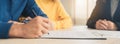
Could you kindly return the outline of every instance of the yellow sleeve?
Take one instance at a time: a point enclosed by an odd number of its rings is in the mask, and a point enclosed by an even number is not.
[[[42,10],[42,12],[43,10],[45,14],[46,13],[49,19],[53,22],[56,29],[64,29],[72,27],[73,23],[72,25],[72,21],[70,17],[67,12],[66,12],[64,8],[59,0],[54,0],[56,1],[52,2],[49,0],[36,0],[37,3]]]
[[[57,5],[58,3],[56,14],[56,18],[54,22],[55,24],[56,29],[64,29],[72,27],[73,24],[71,19],[67,12],[65,10],[60,1],[56,1],[58,2]]]

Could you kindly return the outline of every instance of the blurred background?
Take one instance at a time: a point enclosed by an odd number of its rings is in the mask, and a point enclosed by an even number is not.
[[[96,0],[61,0],[62,3],[64,7],[68,13],[71,17],[73,21],[74,25],[86,25],[87,20],[90,16],[96,4]]]

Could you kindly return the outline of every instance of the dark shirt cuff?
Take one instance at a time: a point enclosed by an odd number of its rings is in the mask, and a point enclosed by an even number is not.
[[[10,38],[9,37],[9,31],[11,27],[12,24],[8,23],[1,23],[0,28],[0,39]]]

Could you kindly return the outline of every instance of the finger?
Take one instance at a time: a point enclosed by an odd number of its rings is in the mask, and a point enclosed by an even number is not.
[[[41,28],[38,33],[39,34],[35,34],[38,35],[40,38],[43,34],[42,30],[43,30],[45,29]]]
[[[103,20],[98,23],[100,23],[107,27],[108,25],[107,21],[105,20]]]
[[[100,21],[99,19],[96,23],[96,29],[99,29],[97,30],[101,29],[99,25],[99,21]]]
[[[42,18],[44,22],[49,23],[50,20],[48,18],[40,17]]]
[[[39,31],[43,33],[41,34],[45,34],[49,32],[48,31],[45,27],[41,25],[41,31]]]
[[[38,35],[40,37],[43,35],[42,30],[46,30],[45,29],[42,25],[40,25],[33,30],[33,34]]]
[[[101,30],[103,29],[102,26],[100,26],[101,23],[99,22],[103,20],[98,20],[96,23],[96,29]]]
[[[43,34],[42,29],[39,33],[40,34],[36,37],[41,37]]]
[[[51,20],[48,24],[50,25],[50,29],[48,30],[55,30],[54,23],[51,22]]]
[[[99,24],[101,29],[103,30],[107,30],[107,27],[105,25],[101,24]]]
[[[107,28],[101,23],[99,23],[103,20],[98,20],[96,23],[96,28],[99,30],[103,30]]]
[[[104,28],[98,24],[96,24],[96,29],[101,30],[105,29]]]
[[[100,26],[96,26],[96,29],[100,30],[101,29]]]
[[[108,27],[109,30],[111,26],[111,25],[109,21],[107,21]]]
[[[47,31],[49,30],[46,29],[42,30],[43,35],[44,34],[47,34],[49,32]]]
[[[108,29],[111,30],[116,30],[116,26],[113,22],[109,21],[108,22],[109,26]]]
[[[97,23],[96,25],[96,29],[100,30],[101,29],[99,25]]]
[[[46,26],[47,29],[50,30],[54,30],[55,29],[52,23],[51,22],[47,23],[49,24],[45,23],[42,25]],[[46,24],[47,25],[45,25],[45,24]]]
[[[50,30],[52,27],[51,28],[52,24],[51,26],[52,22],[51,24],[50,21],[46,18],[44,18],[39,16],[36,18],[39,18],[43,21],[39,21],[40,24],[47,29]]]
[[[41,17],[42,21],[43,21],[42,25],[49,30],[55,29],[53,27],[53,26],[52,22],[47,18]]]
[[[50,28],[50,24],[43,22],[41,22],[41,24],[44,28],[49,29]]]
[[[96,21],[99,22],[104,20],[99,19],[101,20]]]

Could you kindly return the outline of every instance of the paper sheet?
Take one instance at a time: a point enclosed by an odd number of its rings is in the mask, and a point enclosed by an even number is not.
[[[43,38],[46,37],[51,38],[49,37],[56,38],[103,38],[99,35],[95,35],[89,31],[50,31],[49,34],[46,34],[42,36]]]
[[[111,38],[120,38],[120,31],[92,31],[92,33],[95,33],[101,35],[102,37]]]
[[[120,32],[118,31],[50,31],[49,34],[46,34],[41,37],[43,38],[47,38],[45,37],[50,38],[120,38]]]

